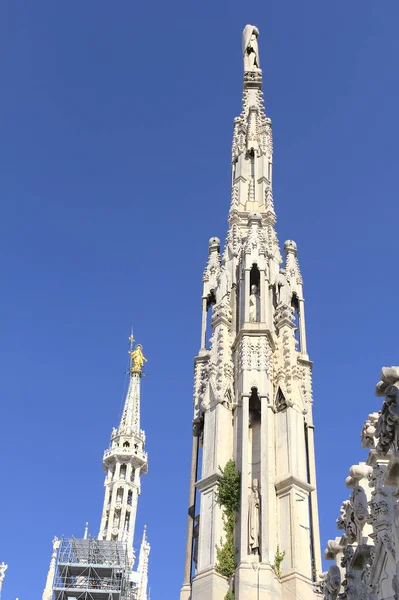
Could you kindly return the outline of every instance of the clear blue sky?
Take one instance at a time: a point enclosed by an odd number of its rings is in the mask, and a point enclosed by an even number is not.
[[[343,484],[349,467],[365,457],[358,437],[366,416],[381,405],[372,393],[382,365],[398,364],[397,256],[398,188],[398,1],[360,0],[189,1],[3,0],[0,5],[1,96],[0,101],[0,260],[2,291],[0,298],[1,481],[0,510],[0,560],[9,563],[2,600],[41,598],[54,535],[82,536],[86,519],[94,536],[98,531],[103,495],[102,454],[121,413],[131,324],[149,360],[142,388],[142,426],[146,430],[150,472],[143,480],[136,533],[138,539],[146,522],[151,543],[150,578],[152,600],[175,600],[182,582],[191,440],[192,396],[192,362],[200,343],[201,280],[210,236],[225,238],[230,191],[230,154],[233,119],[241,110],[242,69],[240,45],[242,27],[248,22],[258,25],[267,111],[273,122],[275,147],[274,192],[280,241],[296,239],[305,283],[309,351],[314,364],[314,403],[322,542],[336,535],[335,523],[341,501],[349,495]]]

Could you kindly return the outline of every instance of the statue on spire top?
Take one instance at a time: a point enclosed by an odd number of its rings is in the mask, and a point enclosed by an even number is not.
[[[247,24],[244,29],[242,36],[242,46],[244,62],[244,72],[252,71],[253,72],[261,72],[260,65],[259,56],[258,43],[257,39],[259,35],[259,31],[257,27],[252,25]]]
[[[138,343],[134,351],[129,352],[131,356],[132,363],[132,367],[131,368],[132,372],[140,373],[141,375],[144,363],[148,361],[147,360],[144,356],[142,350],[142,345]]]

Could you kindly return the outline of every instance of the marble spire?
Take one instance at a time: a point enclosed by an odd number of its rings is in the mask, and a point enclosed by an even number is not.
[[[273,144],[271,119],[265,113],[257,27],[248,24],[243,31],[242,42],[244,77],[241,114],[234,120],[232,152],[232,185],[227,236],[223,251],[218,237],[210,238],[208,261],[203,275],[201,347],[194,363],[193,437],[184,582],[181,591],[181,600],[223,600],[229,588],[234,588],[235,600],[302,598],[306,600],[316,599],[314,584],[321,567],[313,433],[311,366],[307,353],[304,311],[303,281],[300,271],[296,244],[291,240],[284,244],[284,262],[275,229],[276,219],[272,188],[273,170]],[[218,483],[222,476],[221,471],[232,459],[240,476],[239,506],[234,531],[234,553],[229,564],[229,574],[220,564],[220,550],[226,539],[224,509],[218,502]]]
[[[119,427],[112,430],[110,447],[105,451],[103,459],[104,469],[106,473],[104,502],[99,535],[99,539],[126,541],[127,545],[129,561],[133,568],[134,562],[134,551],[133,546],[138,497],[140,493],[140,477],[147,472],[147,454],[144,449],[145,439],[145,434],[140,428],[140,388],[145,360],[141,344],[134,345],[134,339],[132,334],[129,339],[130,343],[130,351],[129,385]]]

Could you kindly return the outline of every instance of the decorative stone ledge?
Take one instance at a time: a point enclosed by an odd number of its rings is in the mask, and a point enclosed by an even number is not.
[[[217,472],[214,472],[208,476],[200,480],[195,483],[195,487],[200,490],[205,490],[210,488],[213,487],[222,476],[222,473],[219,471],[215,471]]]
[[[281,479],[275,483],[275,488],[279,496],[284,492],[289,490],[294,487],[298,488],[308,493],[315,491],[315,487],[306,482],[292,475],[288,475],[287,477]]]

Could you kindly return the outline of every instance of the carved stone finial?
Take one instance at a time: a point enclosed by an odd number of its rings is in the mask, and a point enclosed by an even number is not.
[[[284,244],[284,249],[286,253],[286,254],[291,253],[293,253],[296,257],[297,253],[297,244],[292,240],[287,240]]]
[[[220,239],[217,237],[211,237],[209,241],[209,253],[214,252],[219,252],[220,248]]]

